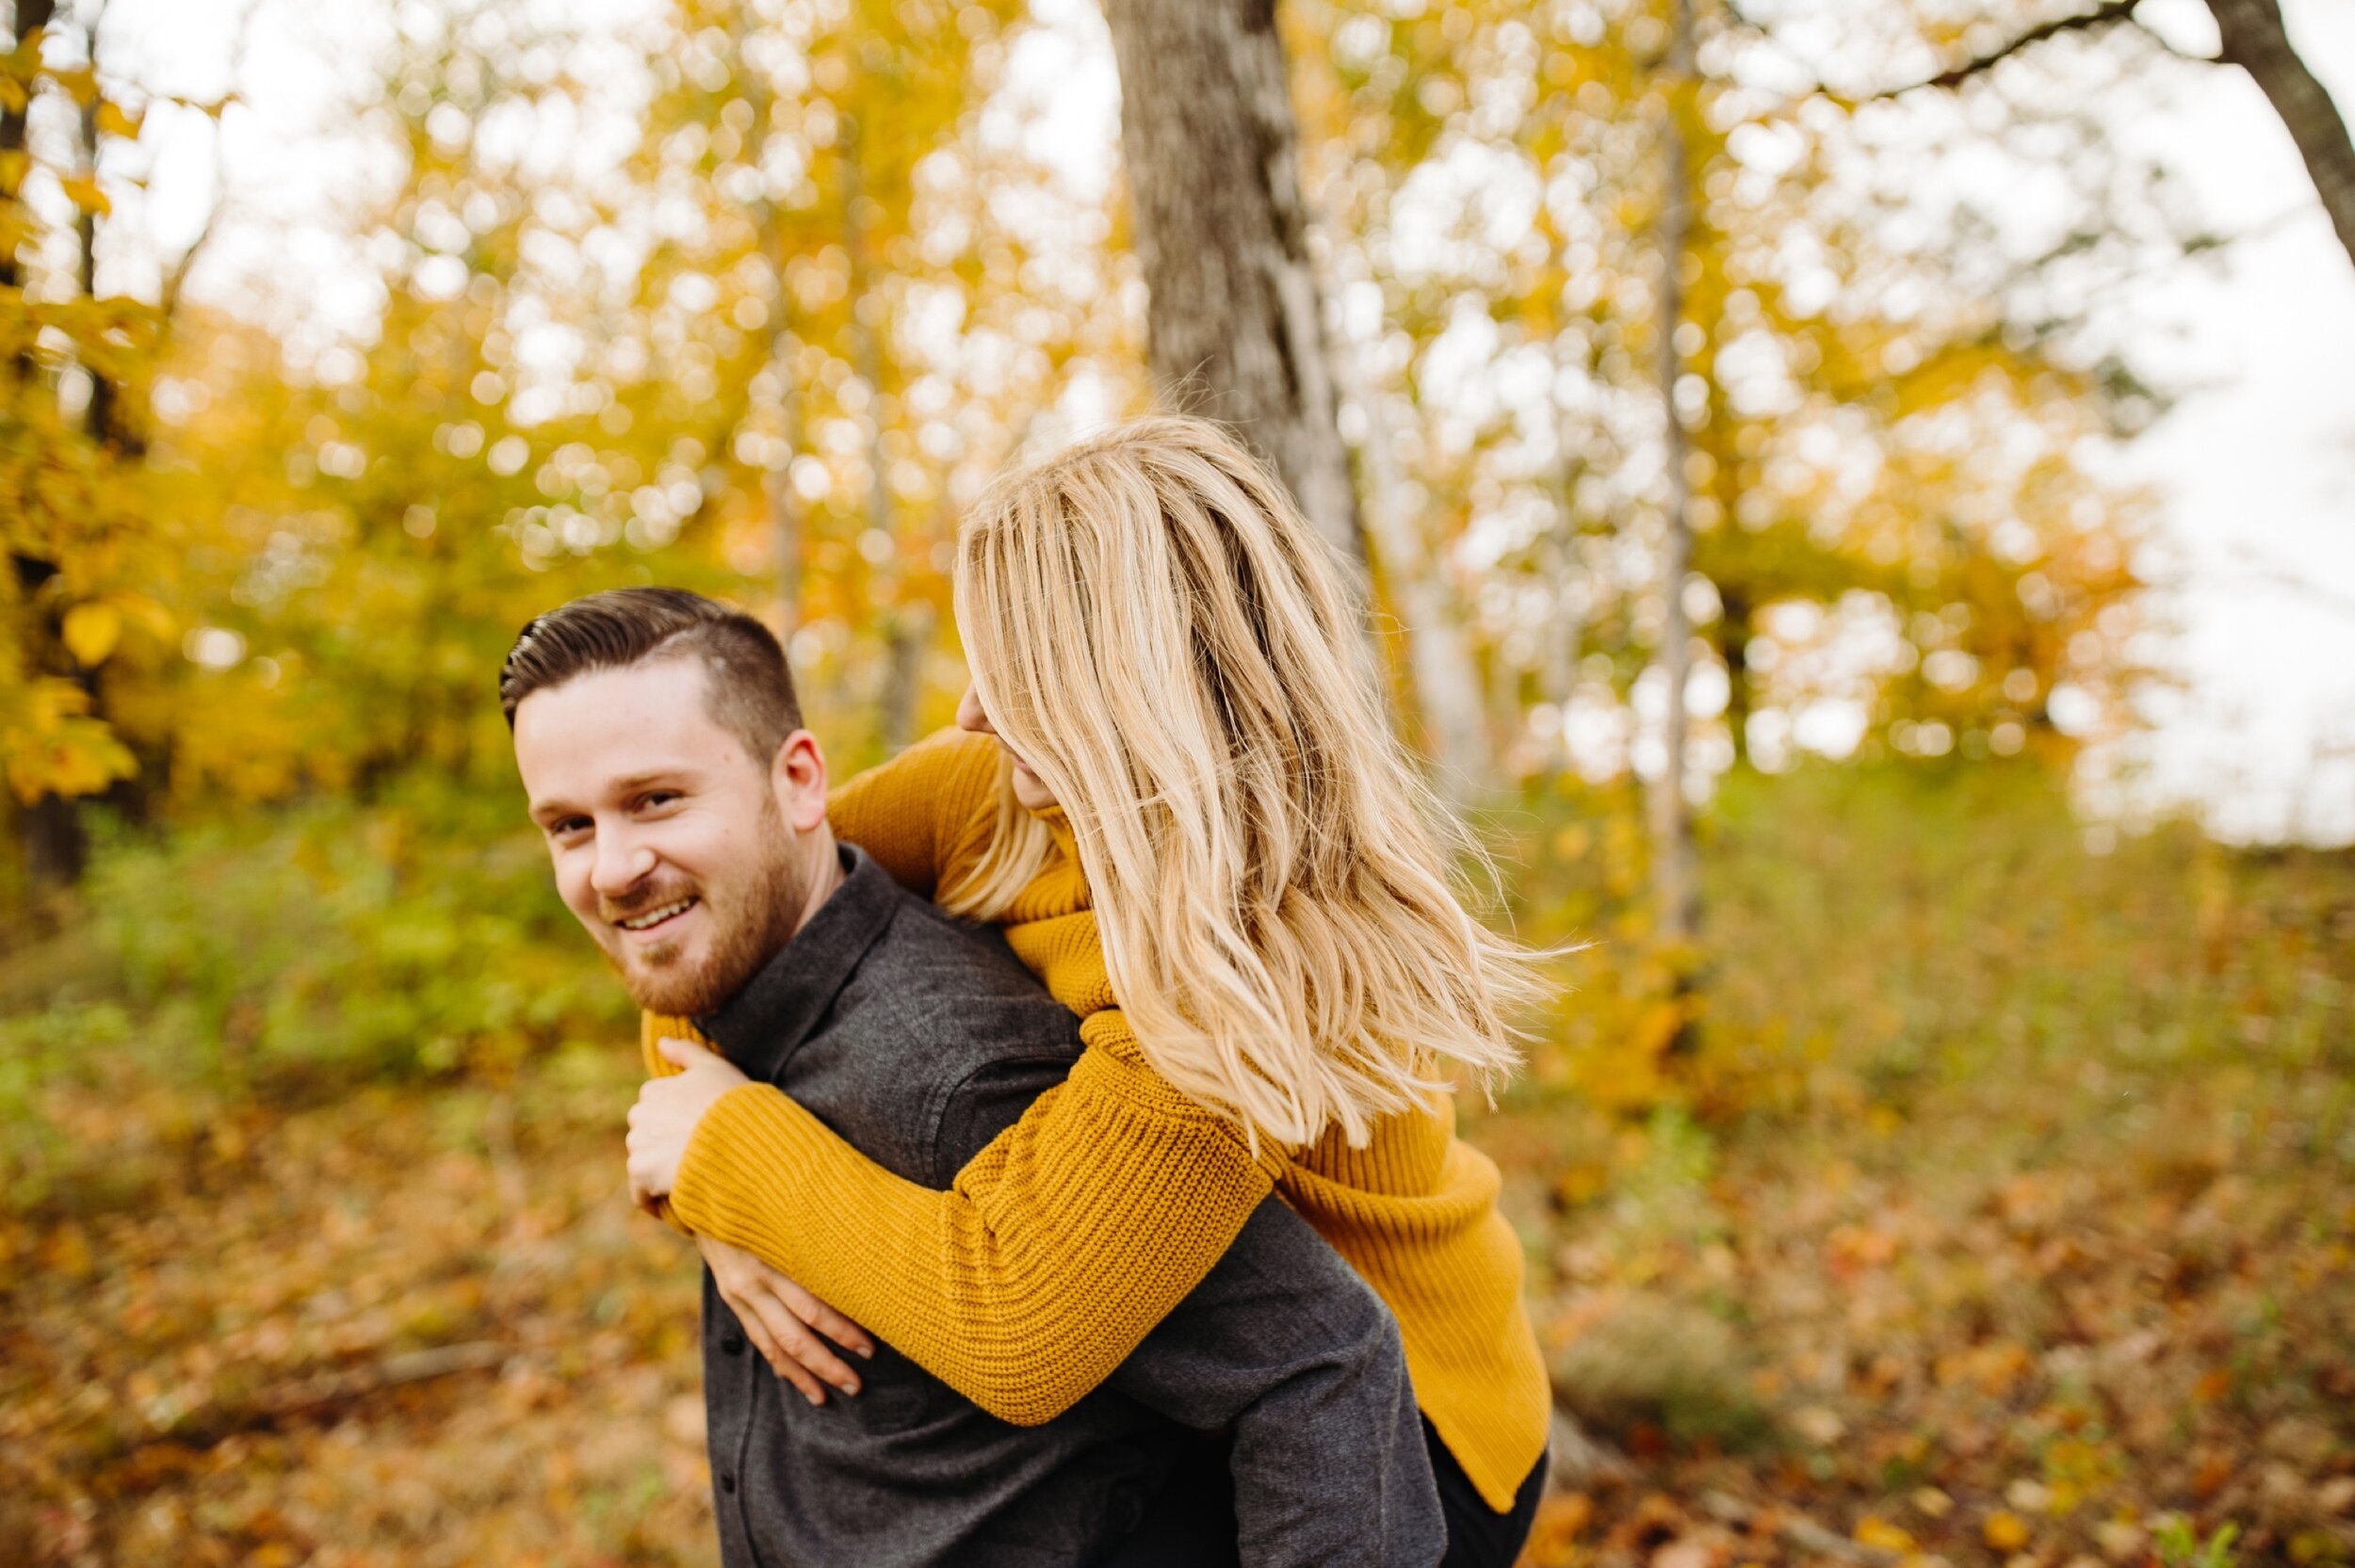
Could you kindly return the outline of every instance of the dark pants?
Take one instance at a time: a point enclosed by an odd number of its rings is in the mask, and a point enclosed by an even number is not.
[[[1422,1424],[1450,1541],[1440,1568],[1510,1568],[1530,1533],[1551,1456],[1544,1452],[1519,1488],[1509,1511],[1502,1515],[1491,1510],[1425,1418]]]
[[[1208,1438],[1190,1447],[1134,1531],[1102,1568],[1225,1568],[1239,1563],[1238,1532],[1226,1442]],[[1519,1489],[1510,1511],[1501,1515],[1490,1509],[1425,1418],[1422,1427],[1450,1540],[1439,1568],[1511,1568],[1530,1532],[1548,1466],[1544,1454]]]

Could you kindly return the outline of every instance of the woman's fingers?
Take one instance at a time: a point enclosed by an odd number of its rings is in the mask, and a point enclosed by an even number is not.
[[[732,1303],[750,1341],[779,1376],[792,1384],[814,1406],[824,1404],[825,1389],[817,1377],[798,1364],[778,1342],[773,1328],[763,1317],[757,1305],[749,1302]]]
[[[858,1377],[812,1329],[811,1325],[861,1355],[872,1355],[872,1342],[863,1332],[758,1257],[713,1238],[698,1237],[698,1243],[723,1297],[745,1327],[747,1335],[777,1372],[815,1404],[823,1404],[826,1384],[853,1396],[861,1387]]]
[[[753,1306],[783,1358],[771,1357],[779,1372],[808,1394],[810,1390],[803,1380],[811,1377],[848,1395],[857,1394],[860,1384],[855,1373],[803,1323],[772,1288],[772,1282],[764,1281],[753,1295]]]
[[[836,1344],[864,1358],[872,1359],[875,1344],[864,1330],[786,1276],[779,1274],[771,1277],[768,1283],[799,1319]]]

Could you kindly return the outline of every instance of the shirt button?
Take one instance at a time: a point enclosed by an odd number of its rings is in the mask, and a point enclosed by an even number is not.
[[[746,1340],[740,1335],[731,1333],[723,1337],[721,1347],[724,1353],[733,1356],[742,1354],[746,1348]]]
[[[737,1479],[732,1472],[723,1472],[721,1478],[721,1487],[723,1493],[733,1495],[737,1490]]]

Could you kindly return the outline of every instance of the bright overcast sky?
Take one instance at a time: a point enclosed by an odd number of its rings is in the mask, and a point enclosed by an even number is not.
[[[2186,179],[2217,231],[2252,234],[2229,247],[2218,266],[2179,265],[2108,302],[2123,318],[2175,326],[2160,367],[2191,394],[2126,452],[2130,471],[2160,490],[2171,546],[2169,608],[2182,630],[2173,659],[2187,687],[2158,714],[2146,800],[2196,800],[2218,832],[2238,838],[2355,840],[2355,267],[2338,246],[2290,140],[2249,79],[2220,68],[2193,76],[2168,114],[2121,113],[2113,132],[2125,144],[2157,151]],[[333,197],[349,190],[359,144],[335,134],[333,109],[390,35],[390,0],[349,0],[333,8],[258,0],[242,89],[248,103],[224,121],[224,157],[240,220],[225,231],[194,286],[264,270],[281,291],[333,322],[366,306],[334,221]],[[232,26],[247,0],[113,0],[145,87],[199,99],[223,91]],[[1092,154],[1064,137],[1064,158],[1082,167],[1109,160],[1116,93],[1098,20],[1073,0],[1037,4],[1049,31],[1027,53],[1069,110],[1059,128],[1100,149]],[[2295,43],[2347,113],[2355,113],[2355,5],[2344,0],[2282,0]],[[158,116],[155,229],[169,241],[202,217],[209,154],[186,117]],[[2141,14],[2187,47],[2214,48],[2214,32],[2198,0],[2150,0]],[[565,6],[568,16],[633,10],[628,0]]]

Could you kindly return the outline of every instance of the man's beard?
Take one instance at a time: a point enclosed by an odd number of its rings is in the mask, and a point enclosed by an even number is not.
[[[700,897],[712,927],[703,958],[691,962],[680,957],[675,943],[642,949],[627,960],[600,944],[636,1004],[648,1012],[674,1018],[700,1018],[718,1011],[789,939],[807,886],[792,858],[793,840],[772,799],[765,799],[755,835],[757,860],[741,870],[738,885],[724,890],[678,884],[657,885],[625,907],[615,905],[607,917],[619,918],[660,907],[690,892]]]

